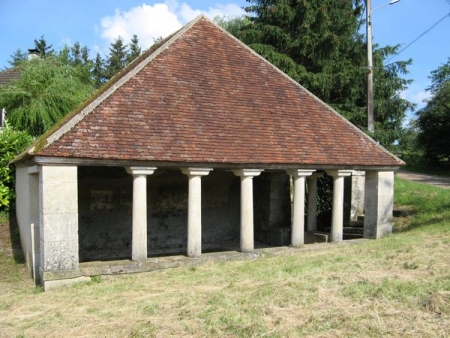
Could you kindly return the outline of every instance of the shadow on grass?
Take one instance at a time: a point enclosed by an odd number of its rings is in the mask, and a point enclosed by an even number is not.
[[[436,210],[436,212],[442,213],[447,211],[450,210],[450,203],[446,204],[439,205],[439,206]]]
[[[408,232],[415,229],[421,228],[425,229],[432,226],[438,225],[439,223],[444,224],[446,217],[440,213],[439,215],[433,216],[425,220],[420,218],[418,219],[416,215],[402,218],[402,217],[394,220],[394,233],[403,233]]]
[[[21,245],[20,234],[18,225],[15,213],[15,211],[9,211],[9,225],[10,239],[13,257],[16,263],[20,263],[21,264],[25,263],[25,260],[23,252]]]

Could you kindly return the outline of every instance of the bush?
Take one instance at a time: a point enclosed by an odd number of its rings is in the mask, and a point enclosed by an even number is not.
[[[15,182],[15,171],[13,166],[8,164],[33,141],[32,137],[25,132],[18,132],[13,130],[10,126],[6,125],[0,132],[0,211],[8,211],[12,201],[15,196],[14,188]]]

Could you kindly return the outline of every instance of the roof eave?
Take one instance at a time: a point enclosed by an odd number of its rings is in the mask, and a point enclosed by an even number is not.
[[[16,162],[16,166],[41,165],[58,165],[81,166],[115,166],[119,167],[134,166],[151,166],[169,168],[192,167],[212,167],[216,169],[227,170],[234,169],[249,168],[271,170],[308,169],[320,171],[346,169],[344,170],[379,171],[397,171],[403,164],[389,165],[366,165],[344,164],[331,165],[317,164],[287,163],[232,163],[196,162],[164,161],[119,160],[115,159],[97,159],[83,158],[61,157],[33,156],[25,156],[20,163]]]

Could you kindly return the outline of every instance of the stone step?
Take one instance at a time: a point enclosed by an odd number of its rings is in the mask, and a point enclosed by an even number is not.
[[[351,221],[350,223],[350,227],[354,227],[363,228],[364,226],[364,220],[360,221],[362,220],[359,220],[355,221]]]
[[[343,235],[343,239],[346,240],[357,239],[364,238],[362,234],[348,234],[344,233]]]
[[[364,231],[364,229],[360,227],[344,227],[343,229],[343,233],[346,234],[354,234],[363,235]],[[331,231],[331,227],[326,227],[325,226],[324,231],[330,233]]]

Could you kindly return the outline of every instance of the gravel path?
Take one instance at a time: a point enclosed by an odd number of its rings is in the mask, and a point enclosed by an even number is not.
[[[433,175],[417,173],[409,172],[400,170],[396,172],[397,177],[407,180],[412,181],[423,183],[439,187],[446,189],[450,189],[450,178],[448,177]]]

